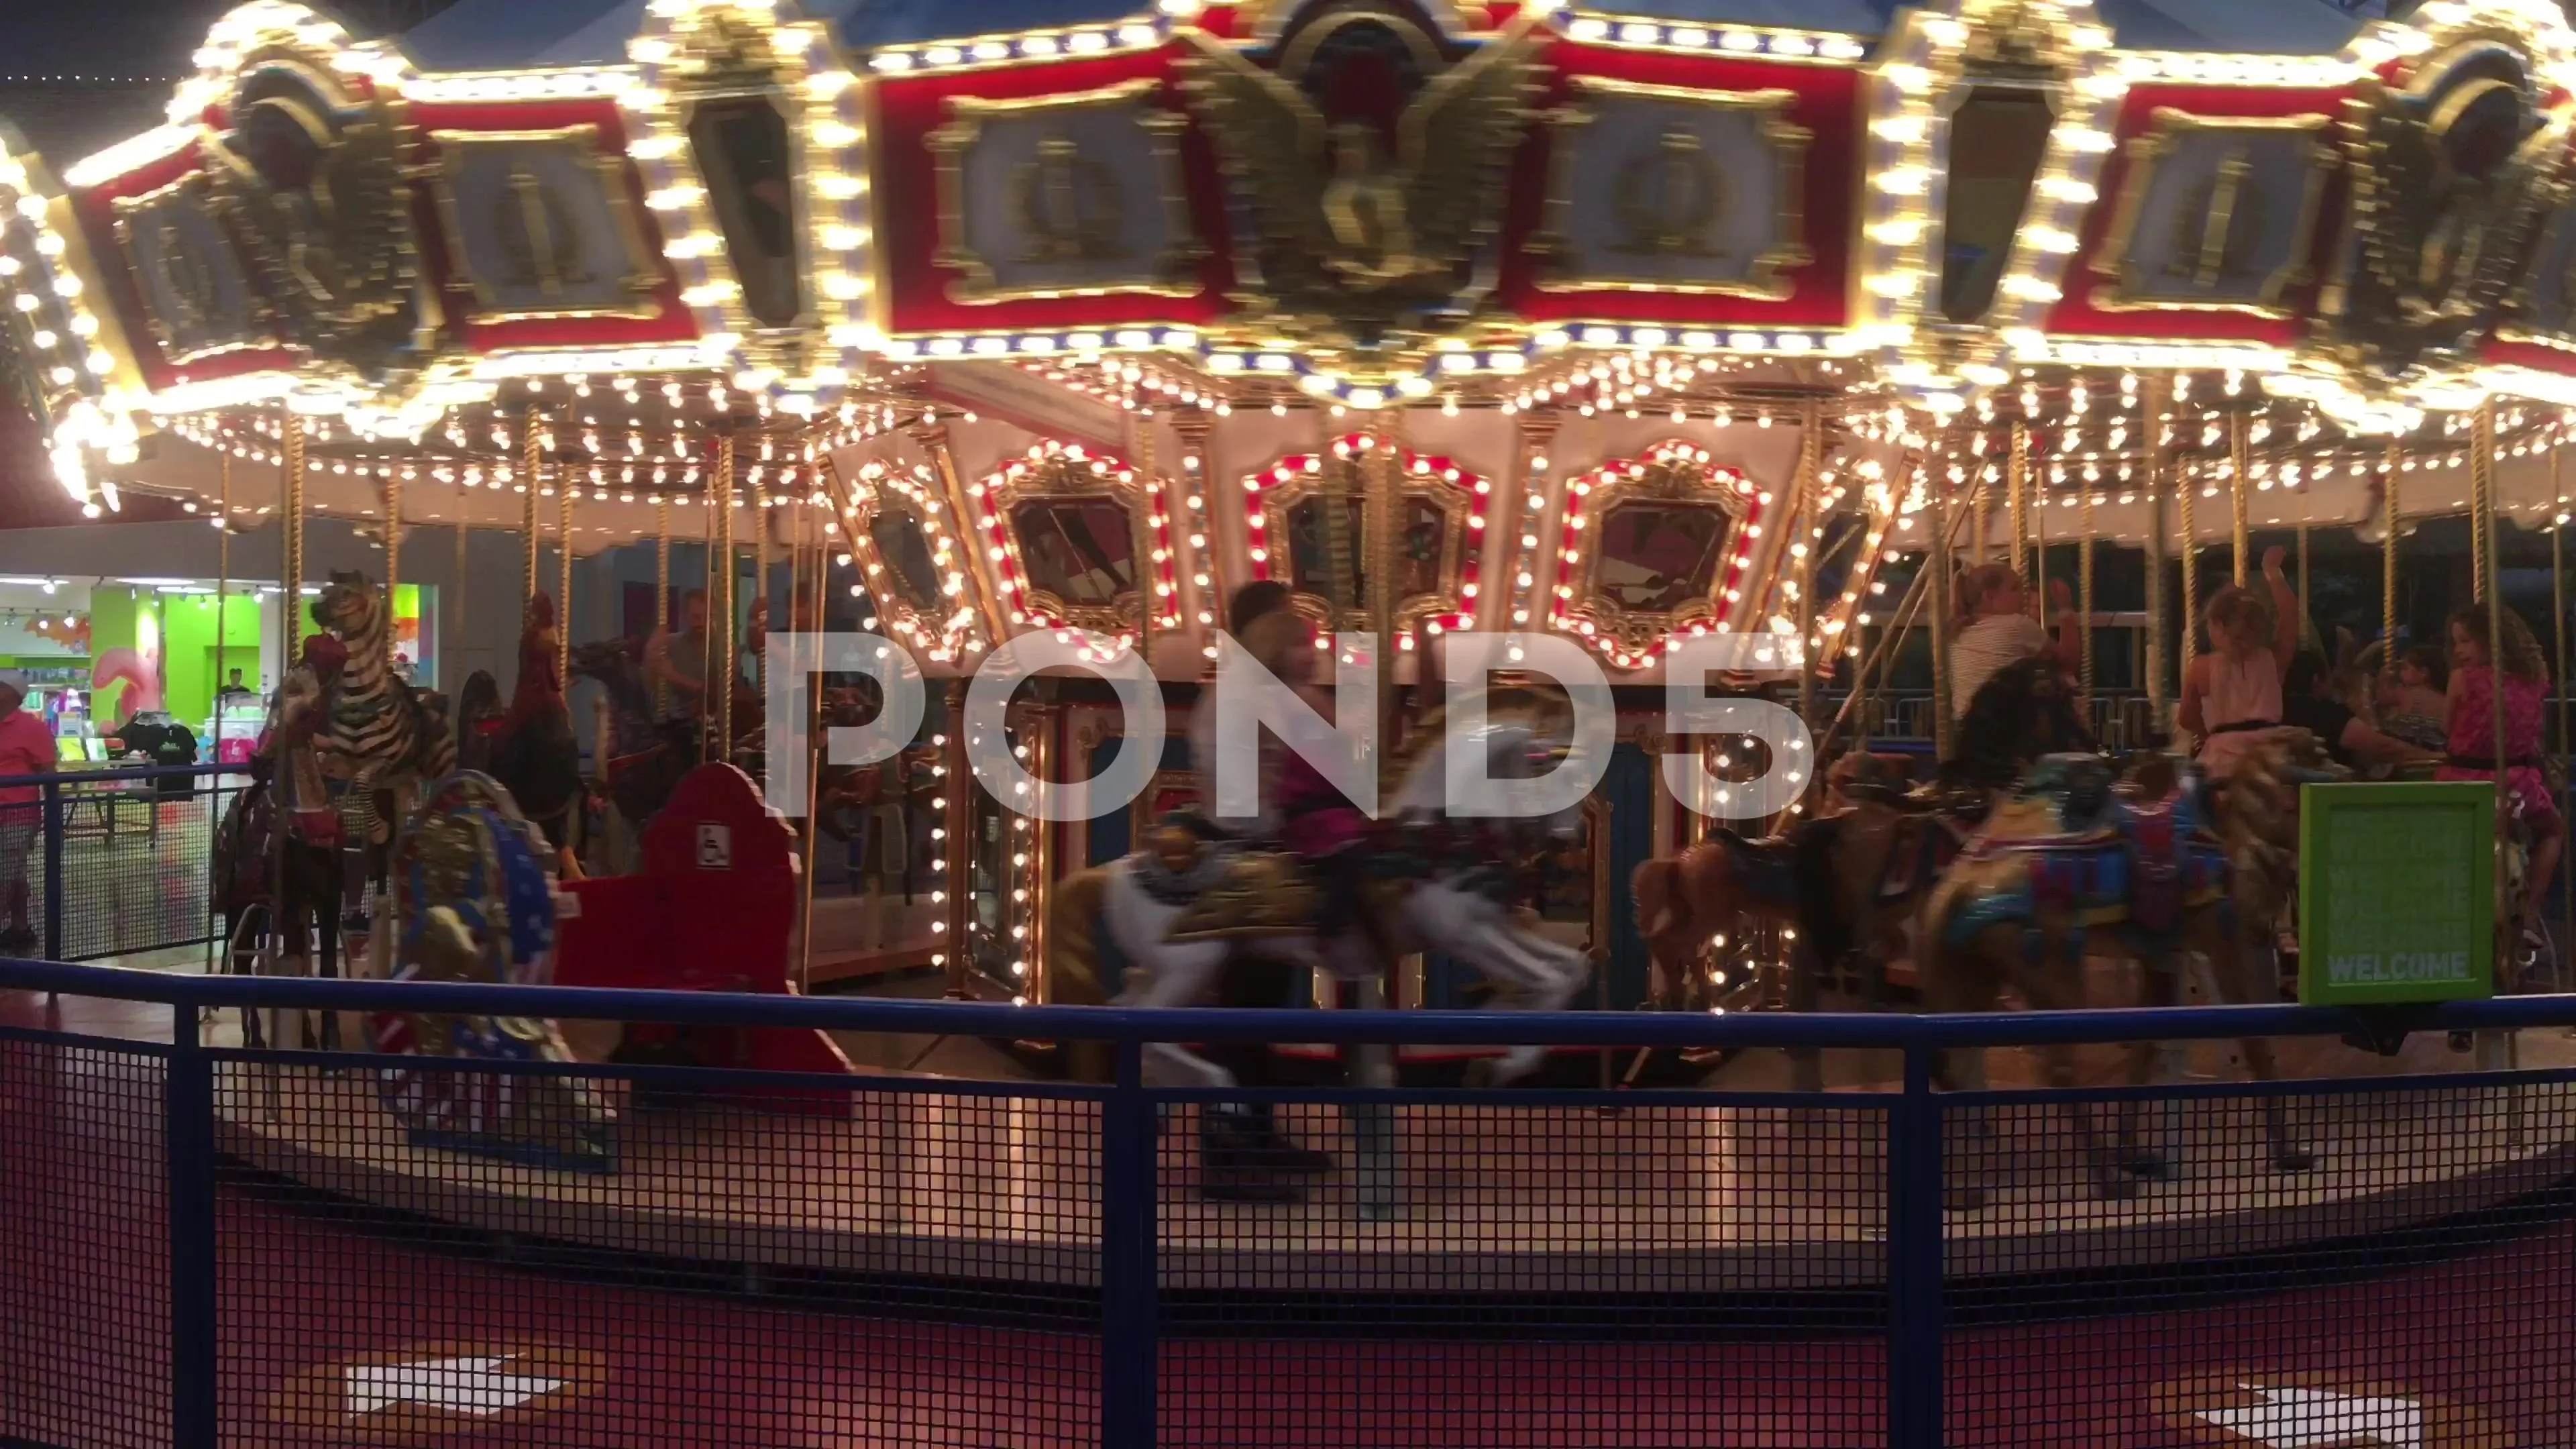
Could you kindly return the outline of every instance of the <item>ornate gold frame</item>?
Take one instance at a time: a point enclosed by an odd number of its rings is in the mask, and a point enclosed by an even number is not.
[[[132,228],[134,217],[176,196],[194,197],[227,247],[233,243],[230,229],[217,211],[208,174],[200,167],[152,191],[116,198],[113,204],[114,230],[124,254],[124,262],[145,305],[147,323],[162,350],[165,362],[178,367],[216,356],[274,345],[275,339],[253,329],[240,337],[184,352],[176,351],[172,325],[150,307],[151,293],[134,247]],[[252,275],[249,261],[236,250],[232,258],[245,294],[245,321],[254,329],[271,320],[269,305]]]
[[[1759,134],[1772,145],[1778,165],[1782,201],[1772,245],[1757,257],[1743,282],[1689,283],[1612,274],[1576,278],[1563,272],[1568,246],[1565,223],[1572,209],[1572,136],[1593,121],[1593,114],[1577,104],[1558,107],[1541,118],[1550,129],[1550,177],[1541,230],[1528,243],[1531,251],[1554,259],[1537,286],[1543,291],[1648,291],[1682,295],[1718,295],[1784,301],[1793,289],[1780,273],[1812,263],[1814,254],[1804,239],[1805,157],[1813,132],[1786,119],[1799,94],[1781,87],[1747,92],[1704,92],[1678,87],[1578,76],[1568,84],[1578,98],[1586,94],[1661,101],[1711,110],[1762,112]],[[1723,208],[1722,196],[1712,192],[1711,216],[1701,226],[1712,225]]]
[[[2127,143],[2127,170],[2112,224],[2090,266],[2099,275],[2118,278],[2116,285],[2096,289],[2090,305],[2102,312],[2235,312],[2277,320],[2293,314],[2279,301],[2288,288],[2314,280],[2312,261],[2325,186],[2339,159],[2329,137],[2336,118],[2326,115],[2271,118],[2203,115],[2161,106],[2152,111],[2150,130]],[[2191,302],[2137,298],[2143,282],[2128,258],[2148,192],[2158,170],[2178,148],[2180,138],[2189,132],[2309,132],[2308,173],[2288,260],[2263,280],[2258,302]],[[2212,219],[2223,235],[2226,221]]]
[[[1725,515],[1732,526],[1722,543],[1708,593],[1667,612],[1631,612],[1600,592],[1595,584],[1603,552],[1588,543],[1578,551],[1582,562],[1572,567],[1573,596],[1565,606],[1564,622],[1554,628],[1580,633],[1584,624],[1625,653],[1640,654],[1660,640],[1695,623],[1714,623],[1725,616],[1732,555],[1742,551],[1742,532],[1753,509],[1748,494],[1716,482],[1714,465],[1696,460],[1645,461],[1642,472],[1594,483],[1582,506],[1582,531],[1592,537],[1620,505],[1641,500],[1661,500],[1712,505]]]
[[[1155,583],[1152,528],[1153,482],[1126,464],[1085,451],[1079,459],[1063,453],[1015,460],[1023,470],[1013,478],[1009,463],[983,483],[984,505],[991,510],[1029,613],[1047,615],[1069,627],[1105,634],[1144,634],[1147,602]],[[1100,498],[1113,499],[1127,511],[1135,580],[1134,590],[1112,606],[1075,605],[1041,589],[1027,568],[1014,514],[1020,505],[1034,500]]]
[[[948,650],[953,662],[968,653],[970,642],[990,647],[979,626],[984,617],[977,594],[981,587],[964,545],[943,515],[947,510],[944,489],[935,476],[915,476],[895,463],[883,463],[879,477],[849,479],[846,493],[850,503],[848,545],[870,585],[870,596],[881,618],[908,643],[921,648],[939,647]],[[875,580],[897,572],[878,547],[871,527],[881,512],[880,490],[888,488],[900,496],[901,505],[921,529],[935,568],[950,569],[962,579],[959,606],[967,621],[953,626],[944,621],[926,619],[898,590],[872,587]]]
[[[642,307],[580,306],[521,312],[491,312],[479,320],[499,322],[564,317],[606,317],[639,320],[658,319],[663,310],[653,296],[663,285],[663,274],[651,253],[630,202],[624,157],[599,150],[600,127],[593,122],[560,128],[509,132],[433,131],[429,138],[440,152],[440,163],[433,171],[434,194],[454,277],[472,285],[479,305],[489,310],[500,305],[485,279],[473,273],[465,257],[465,233],[454,190],[452,168],[475,146],[569,144],[588,154],[599,176],[614,226],[629,266],[623,289],[643,299]]]
[[[1292,454],[1277,458],[1249,476],[1264,478],[1295,458],[1318,458],[1316,472],[1298,466],[1290,479],[1266,484],[1254,497],[1265,517],[1265,533],[1272,542],[1259,574],[1290,585],[1292,608],[1325,628],[1332,623],[1332,605],[1327,599],[1294,587],[1294,558],[1287,535],[1294,507],[1327,495],[1322,469],[1350,469],[1344,488],[1351,499],[1365,501],[1369,490],[1366,465],[1359,457],[1341,458],[1329,447],[1320,454]],[[1444,514],[1437,591],[1395,599],[1396,628],[1408,628],[1429,615],[1469,612],[1462,593],[1469,547],[1467,519],[1473,514],[1474,494],[1465,484],[1451,482],[1436,471],[1420,473],[1400,467],[1399,503],[1425,498]],[[1364,571],[1392,556],[1367,531],[1370,510],[1363,505],[1361,529],[1351,542]]]
[[[1142,78],[1092,91],[1003,100],[958,96],[946,101],[951,119],[932,132],[925,143],[936,159],[939,244],[932,263],[964,274],[947,285],[949,299],[962,305],[986,305],[1043,298],[1136,295],[1176,298],[1195,296],[1204,288],[1194,269],[1208,252],[1192,221],[1178,141],[1188,124],[1185,116],[1144,103],[1159,90],[1160,80]],[[1139,111],[1138,124],[1149,135],[1171,242],[1149,266],[1158,280],[1094,285],[999,288],[991,265],[965,239],[963,162],[980,138],[986,117],[1091,109],[1113,110],[1130,107]]]

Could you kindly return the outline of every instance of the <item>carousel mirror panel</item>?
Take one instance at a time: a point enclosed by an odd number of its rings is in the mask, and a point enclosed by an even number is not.
[[[1939,311],[1948,322],[1965,325],[1981,321],[1992,308],[2054,126],[2055,110],[2048,92],[2023,86],[1979,86],[1969,92],[1950,116]]]
[[[435,132],[442,155],[437,174],[438,198],[454,273],[472,286],[486,319],[576,315],[657,316],[653,295],[660,280],[628,200],[622,158],[601,152],[598,127],[586,125],[550,131],[509,133]]]
[[[1112,293],[1194,294],[1200,287],[1193,267],[1203,252],[1190,223],[1178,147],[1184,119],[1154,103],[1158,83],[1148,79],[1094,92],[1011,101],[956,97],[948,102],[952,120],[928,141],[938,163],[941,245],[936,262],[964,274],[948,288],[953,299],[968,303]]]
[[[1676,444],[1658,450],[1650,459],[1606,464],[1575,484],[1563,560],[1571,596],[1559,600],[1555,626],[1578,633],[1623,664],[1640,665],[1674,633],[1709,632],[1729,620],[1761,510],[1751,483],[1735,470],[1711,467],[1706,451]]]
[[[2109,244],[2096,267],[2119,280],[2096,299],[2105,308],[2220,309],[2283,316],[2282,293],[2309,278],[2316,223],[2331,162],[2325,143],[2328,116],[2266,120],[2198,117],[2172,108],[2158,108],[2149,132],[2129,143],[2129,166]]]
[[[947,662],[986,647],[977,602],[938,482],[926,464],[903,466],[871,461],[858,471],[848,497],[853,553],[882,620],[894,635],[935,662]]]
[[[1355,438],[1338,441],[1330,455],[1285,458],[1245,480],[1253,505],[1247,520],[1254,552],[1254,577],[1287,582],[1301,611],[1319,621],[1351,616],[1367,606],[1369,574],[1380,552],[1368,526],[1366,457],[1374,440]],[[1407,628],[1429,616],[1443,627],[1461,627],[1475,593],[1474,545],[1481,536],[1481,481],[1441,459],[1409,454],[1404,461],[1393,564],[1397,625]],[[1348,549],[1336,594],[1335,546]],[[1336,540],[1333,509],[1339,503],[1341,532]]]
[[[1555,255],[1548,288],[1625,288],[1783,298],[1790,290],[1782,272],[1812,259],[1803,239],[1804,155],[1810,134],[1786,119],[1796,96],[1787,90],[1713,93],[1582,77],[1574,82],[1577,105],[1556,113],[1548,231],[1537,243]]]
[[[1132,638],[1144,628],[1143,577],[1151,552],[1147,488],[1130,467],[1075,446],[1048,442],[973,487],[995,541],[1002,546],[1001,571],[1015,623],[1064,626]]]
[[[262,308],[240,257],[210,207],[204,177],[194,173],[168,187],[116,202],[116,231],[166,362],[181,364],[233,349],[265,344]]]
[[[765,93],[708,97],[691,106],[687,128],[693,153],[721,229],[746,310],[758,325],[781,328],[796,325],[804,312],[794,141],[778,95]]]

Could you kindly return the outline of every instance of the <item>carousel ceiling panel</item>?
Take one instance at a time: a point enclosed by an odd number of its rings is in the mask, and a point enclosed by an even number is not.
[[[941,245],[936,262],[960,274],[949,286],[951,299],[969,304],[1120,293],[1187,298],[1201,290],[1196,264],[1206,251],[1193,229],[1179,151],[1185,120],[1159,104],[1160,80],[1142,78],[1098,91],[993,102],[959,96],[948,103],[953,119],[929,140],[938,164]]]
[[[1545,161],[1521,166],[1514,236],[1498,295],[1504,306],[1533,321],[1652,322],[1678,326],[1835,328],[1846,321],[1852,182],[1859,126],[1858,73],[1844,64],[1754,62],[1721,55],[1672,53],[1566,42],[1550,51],[1561,76],[1546,117]]]
[[[1228,271],[1219,246],[1201,250],[1198,240],[1223,234],[1213,178],[1204,186],[1169,82],[1169,58],[1157,51],[1010,69],[969,71],[885,81],[878,92],[877,189],[889,333],[905,335],[1203,324],[1217,317]]]
[[[478,319],[486,322],[590,316],[651,320],[663,316],[665,272],[651,252],[631,198],[632,184],[622,156],[603,148],[599,127],[583,125],[555,129],[488,133],[441,131],[432,134],[440,155],[436,184],[452,284],[470,292]]]
[[[2094,311],[2117,314],[2215,310],[2277,320],[2294,317],[2316,276],[2320,213],[2335,164],[2328,113],[2304,113],[2273,117],[2201,114],[2168,105],[2153,108],[2143,132],[2127,141],[2124,174],[2111,179],[2118,197],[2109,228],[2089,261],[2092,271],[2109,280],[2090,297]]]
[[[1105,448],[1125,431],[1125,411],[1097,395],[1063,386],[1013,363],[968,361],[942,364],[929,379],[926,390],[930,396],[1044,436],[1056,436]]]

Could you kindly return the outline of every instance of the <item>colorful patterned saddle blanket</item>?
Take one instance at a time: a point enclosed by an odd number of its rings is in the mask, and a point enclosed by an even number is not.
[[[2196,780],[2187,778],[2161,801],[2125,801],[2109,790],[2108,770],[2089,758],[2070,764],[2053,758],[2036,771],[1969,845],[1965,858],[1976,900],[1951,918],[1949,937],[1958,942],[1989,925],[2053,916],[2080,927],[2117,924],[2152,936],[2176,930],[2185,912],[2225,896],[2229,881],[2224,848],[2210,830]]]

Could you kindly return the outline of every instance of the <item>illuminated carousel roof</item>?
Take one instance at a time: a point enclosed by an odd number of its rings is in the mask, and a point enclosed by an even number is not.
[[[1891,12],[1873,0],[1636,0],[1616,12],[1452,0],[1028,3],[468,0],[400,42],[361,43],[289,0],[251,0],[218,23],[160,126],[69,165],[11,143],[0,163],[0,285],[67,491],[85,502],[104,484],[257,508],[293,438],[306,448],[314,506],[362,517],[431,496],[447,516],[517,526],[538,498],[571,505],[579,549],[650,535],[664,511],[765,505],[773,530],[827,524],[886,588],[908,590],[896,628],[947,665],[1025,629],[1086,627],[1192,663],[1229,588],[1284,572],[1324,612],[1369,568],[1401,573],[1396,609],[1414,629],[1554,627],[1640,669],[1678,632],[1850,626],[1887,551],[1918,546],[1934,494],[2022,478],[2048,535],[2144,538],[2159,491],[2198,498],[2195,538],[2227,538],[2239,494],[2249,525],[2369,523],[2393,466],[2410,515],[2465,498],[2471,415],[2494,399],[2498,477],[2511,512],[2555,513],[2559,412],[2576,398],[2576,40],[2551,0],[2430,0],[2401,21],[2359,20],[2322,0],[1947,0]],[[1402,499],[1394,537],[1349,536],[1335,496]],[[1837,599],[1798,597],[1819,554],[1849,580]],[[1317,560],[1354,545],[1337,585]]]

